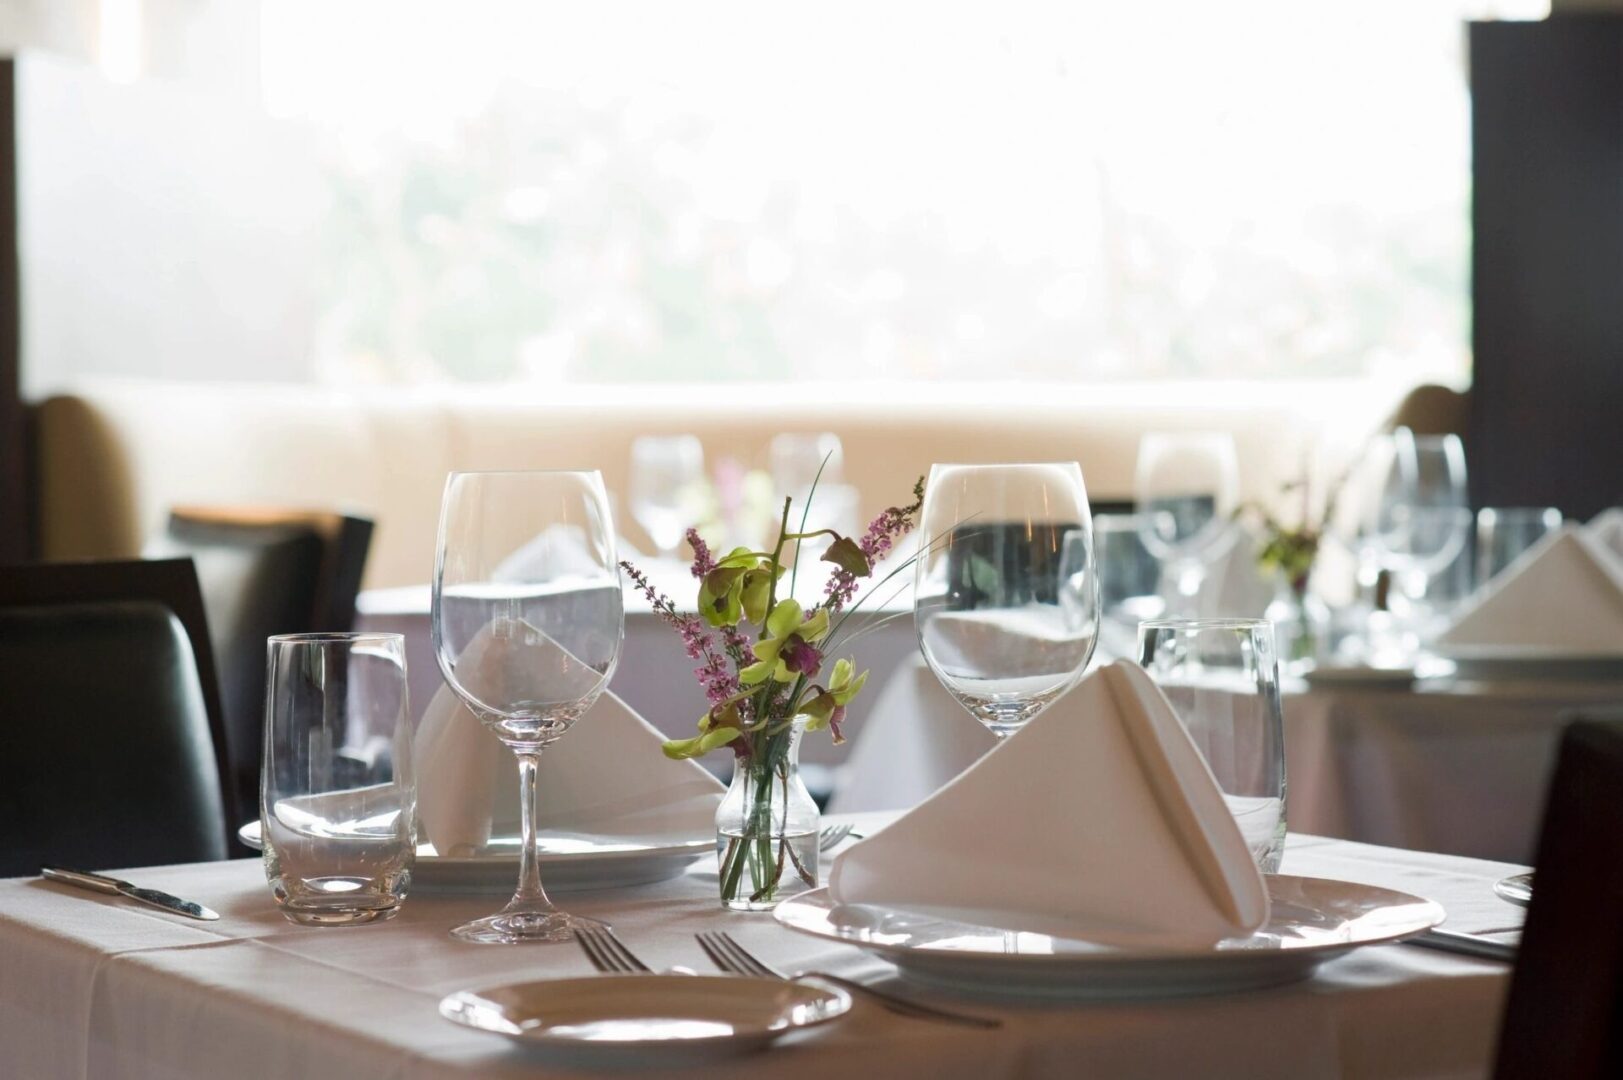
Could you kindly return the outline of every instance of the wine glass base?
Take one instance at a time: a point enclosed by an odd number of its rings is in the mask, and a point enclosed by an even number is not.
[[[481,944],[533,944],[566,942],[574,940],[578,931],[609,930],[608,924],[598,920],[557,911],[543,912],[500,913],[461,925],[451,931],[452,936],[463,941]]]

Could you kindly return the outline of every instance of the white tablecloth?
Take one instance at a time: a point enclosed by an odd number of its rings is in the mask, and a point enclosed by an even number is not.
[[[1582,705],[1623,702],[1623,684],[1603,682],[1480,683],[1448,680],[1422,683],[1419,690],[1290,687],[1283,698],[1287,759],[1287,816],[1292,830],[1392,846],[1530,863],[1564,712]],[[893,674],[852,725],[858,734],[829,809],[844,812],[902,809],[911,806],[972,764],[995,742],[950,696],[916,656]]]
[[[499,898],[414,895],[391,923],[340,929],[296,928],[275,913],[259,864],[252,860],[130,871],[128,878],[212,905],[224,918],[207,925],[35,879],[0,881],[0,1075],[12,1080],[66,1078],[376,1078],[564,1076],[500,1037],[465,1031],[437,1017],[438,998],[459,988],[590,972],[575,946],[491,947],[453,942],[447,928],[497,905]],[[986,1032],[911,1021],[859,1002],[848,1021],[791,1037],[764,1058],[747,1058],[702,1072],[704,1076],[985,1078],[1022,1076],[1167,1077],[1472,1077],[1486,1074],[1509,968],[1502,964],[1397,945],[1368,948],[1332,962],[1309,982],[1276,990],[1174,1001],[1076,1005],[973,1005],[1006,1020],[1003,1030]],[[890,966],[859,951],[792,934],[767,917],[728,915],[717,907],[714,868],[707,860],[681,878],[657,886],[559,897],[571,909],[611,920],[622,939],[654,967],[682,964],[709,971],[691,935],[701,929],[728,929],[771,964],[829,970],[866,981],[886,978]],[[1520,911],[1492,897],[1491,883],[1518,867],[1293,836],[1284,870],[1398,887],[1443,902],[1457,929],[1483,931],[1519,923]]]

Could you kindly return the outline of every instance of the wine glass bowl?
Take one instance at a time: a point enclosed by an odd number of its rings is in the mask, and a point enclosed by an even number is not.
[[[671,558],[681,545],[687,528],[697,518],[696,505],[700,498],[699,488],[705,483],[703,446],[694,435],[669,436],[640,436],[633,441],[630,477],[630,503],[632,516],[644,530],[660,558]]]
[[[1147,433],[1141,440],[1135,471],[1135,497],[1144,545],[1168,567],[1184,607],[1191,607],[1205,575],[1203,560],[1213,557],[1229,532],[1229,523],[1238,498],[1238,466],[1233,438],[1225,433]]]
[[[442,504],[432,601],[432,632],[436,658],[448,686],[519,761],[522,835],[519,888],[503,912],[455,928],[455,937],[481,943],[569,941],[577,929],[602,925],[555,909],[541,884],[536,853],[536,774],[541,753],[574,726],[603,692],[617,664],[623,635],[623,603],[612,523],[601,478],[595,471],[453,473],[448,479]]]
[[[915,563],[915,619],[922,655],[948,692],[999,738],[1015,732],[1079,681],[1093,653],[1098,633],[1098,582],[1093,559],[1091,517],[1080,468],[1075,462],[1025,465],[937,465],[932,468],[921,513],[920,552]]]

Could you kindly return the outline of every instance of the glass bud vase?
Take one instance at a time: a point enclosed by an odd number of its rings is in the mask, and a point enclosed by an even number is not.
[[[765,741],[765,746],[750,756],[736,759],[732,782],[717,812],[717,844],[722,906],[738,911],[767,911],[785,896],[816,887],[818,880],[819,810],[800,777],[798,757],[803,726],[799,723]]]
[[[1309,590],[1306,578],[1294,582],[1281,577],[1275,597],[1266,610],[1265,617],[1273,623],[1281,674],[1303,676],[1312,671],[1322,657],[1328,641],[1331,617],[1327,605]]]

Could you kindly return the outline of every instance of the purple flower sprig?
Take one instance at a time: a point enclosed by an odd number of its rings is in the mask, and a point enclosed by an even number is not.
[[[653,587],[644,573],[627,560],[619,565],[650,603],[657,614],[677,631],[690,658],[702,662],[693,671],[713,708],[738,695],[741,687],[726,658],[716,653],[714,639],[699,617],[678,612],[670,599]],[[734,645],[729,635],[725,648],[730,653]]]
[[[706,543],[695,528],[690,527],[686,532],[685,538],[694,553],[694,557],[691,568],[691,573],[694,578],[701,579],[716,568],[716,562],[712,553]]]
[[[907,507],[888,507],[870,523],[858,546],[867,559],[870,568],[891,551],[896,541],[912,528],[914,518],[922,506],[924,482],[922,476],[912,489],[916,499]],[[858,574],[843,568],[832,575],[825,588],[826,606],[831,613],[839,612],[854,596],[857,588]]]

